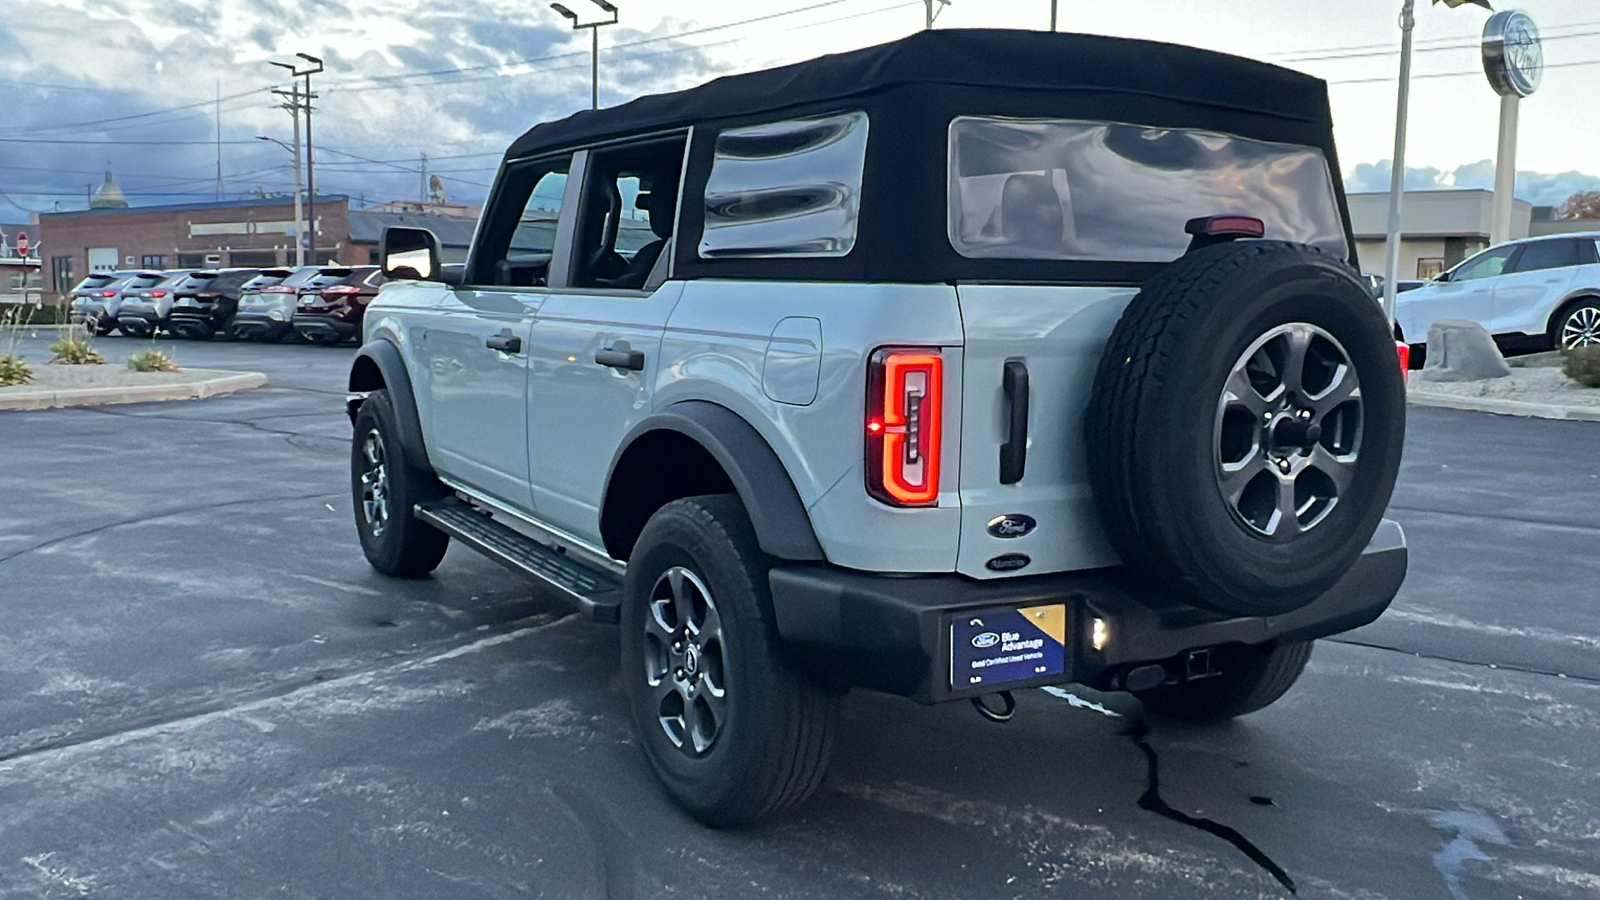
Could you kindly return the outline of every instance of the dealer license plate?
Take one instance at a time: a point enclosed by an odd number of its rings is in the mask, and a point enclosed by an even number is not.
[[[1001,607],[968,612],[951,619],[951,690],[999,688],[1013,683],[1062,675],[1065,670],[1066,607],[1063,603],[1028,607]]]

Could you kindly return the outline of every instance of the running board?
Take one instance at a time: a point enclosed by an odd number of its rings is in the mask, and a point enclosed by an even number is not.
[[[549,584],[575,603],[579,610],[595,621],[612,624],[619,622],[622,599],[622,584],[609,574],[599,572],[495,520],[489,515],[454,497],[415,506],[418,518],[464,544],[515,571]]]

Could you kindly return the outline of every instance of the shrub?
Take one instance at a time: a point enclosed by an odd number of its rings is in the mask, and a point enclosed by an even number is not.
[[[176,372],[179,368],[172,356],[159,349],[151,349],[131,355],[128,360],[128,367],[132,370],[138,372]]]
[[[101,353],[93,348],[88,340],[81,340],[69,335],[51,344],[48,348],[53,355],[50,362],[69,365],[104,364],[104,359]]]
[[[1562,370],[1567,376],[1581,385],[1591,388],[1600,388],[1600,344],[1575,348],[1564,353]]]
[[[0,356],[0,387],[7,387],[27,384],[32,381],[32,370],[22,359],[11,356]]]

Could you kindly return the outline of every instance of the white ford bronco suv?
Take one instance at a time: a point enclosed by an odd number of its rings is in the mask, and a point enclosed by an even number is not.
[[[504,155],[464,270],[446,269],[428,231],[391,228],[380,251],[391,282],[370,307],[349,381],[355,518],[366,557],[382,573],[413,578],[433,571],[452,539],[555,587],[587,615],[621,625],[621,671],[644,751],[670,794],[708,825],[753,822],[801,803],[819,784],[829,760],[840,695],[857,686],[929,703],[976,698],[1003,714],[1015,688],[1065,683],[1133,693],[1154,713],[1199,721],[1237,716],[1276,701],[1301,673],[1314,639],[1370,623],[1388,607],[1406,572],[1401,529],[1383,518],[1401,458],[1405,389],[1392,335],[1357,273],[1324,82],[1293,71],[1187,47],[1083,35],[949,30],[710,83],[534,126]]]

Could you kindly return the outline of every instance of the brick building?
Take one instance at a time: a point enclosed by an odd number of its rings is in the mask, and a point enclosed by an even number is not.
[[[62,293],[89,272],[137,268],[151,269],[281,265],[294,263],[294,209],[289,197],[267,198],[128,208],[101,208],[39,215],[39,229],[42,242],[45,290]],[[349,198],[341,195],[318,196],[316,204],[317,261],[360,265],[369,261],[369,248],[351,244]]]

